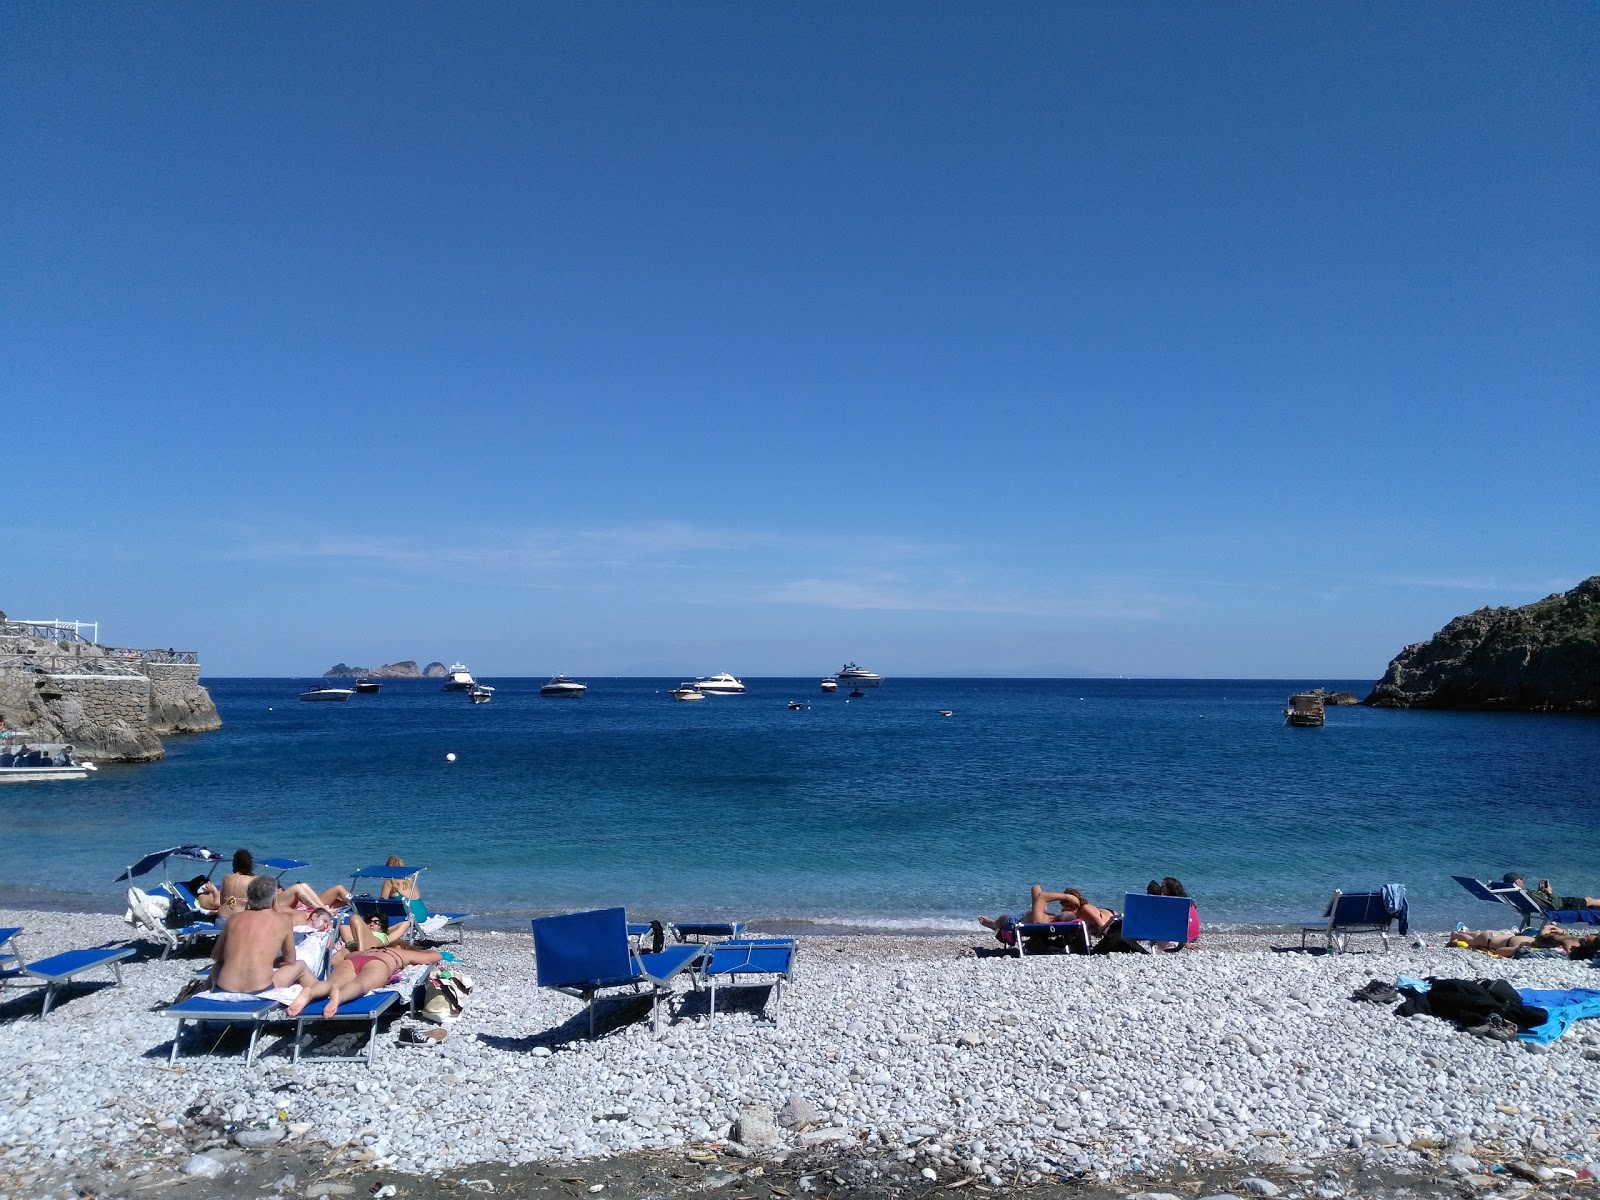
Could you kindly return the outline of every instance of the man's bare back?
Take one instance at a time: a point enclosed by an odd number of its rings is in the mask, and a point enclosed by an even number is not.
[[[281,955],[284,962],[303,969],[294,953],[293,918],[272,909],[260,910],[248,909],[237,913],[224,924],[215,944],[212,957],[219,965],[215,975],[216,985],[221,991],[254,992],[299,981],[300,971],[286,972],[297,977],[278,979],[276,975],[286,973],[285,969],[275,970],[274,965]]]

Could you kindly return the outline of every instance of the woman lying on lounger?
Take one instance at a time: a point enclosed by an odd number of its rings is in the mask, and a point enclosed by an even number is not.
[[[433,950],[419,950],[405,945],[391,945],[362,951],[336,952],[328,980],[304,987],[287,1008],[288,1016],[297,1016],[312,1000],[327,997],[323,1017],[334,1017],[340,1004],[383,987],[402,972],[405,967],[416,964],[433,965],[442,961],[441,953]]]
[[[341,937],[351,951],[362,951],[401,942],[411,930],[411,922],[401,921],[391,926],[383,913],[375,912],[364,918],[359,913],[351,912],[341,930]]]
[[[1593,958],[1600,949],[1600,935],[1580,938],[1572,936],[1562,925],[1551,923],[1542,927],[1537,934],[1532,935],[1504,932],[1459,930],[1450,935],[1449,946],[1477,950],[1507,958],[1516,958],[1520,952],[1531,949],[1563,949],[1571,959]]]
[[[1015,924],[1083,920],[1090,934],[1096,937],[1102,936],[1117,916],[1113,911],[1089,903],[1078,889],[1069,888],[1061,892],[1048,892],[1036,883],[1031,890],[1031,904],[1028,912],[998,918],[978,917],[979,923],[984,927],[998,932]],[[1058,904],[1058,911],[1053,913],[1048,910],[1051,904]]]

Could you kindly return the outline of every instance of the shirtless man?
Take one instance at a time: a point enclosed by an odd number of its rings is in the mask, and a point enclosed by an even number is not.
[[[292,918],[274,909],[279,884],[272,877],[263,875],[252,878],[246,890],[246,907],[224,923],[213,947],[213,983],[219,990],[254,994],[272,988],[299,984],[303,989],[290,1008],[293,1016],[312,999],[327,994],[328,988],[295,954]]]
[[[1035,884],[1031,890],[1031,902],[1029,912],[1011,917],[992,918],[978,916],[979,924],[996,931],[1009,923],[1032,923],[1037,924],[1055,921],[1083,920],[1095,937],[1104,933],[1116,915],[1111,911],[1089,903],[1077,889],[1069,888],[1061,892],[1046,891],[1041,885]],[[1050,913],[1047,908],[1051,903],[1058,904],[1060,913]]]

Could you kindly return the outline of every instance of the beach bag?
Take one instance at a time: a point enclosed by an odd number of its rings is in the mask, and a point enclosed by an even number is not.
[[[466,981],[450,968],[445,966],[436,966],[429,972],[424,989],[424,999],[419,1015],[425,1019],[442,1024],[454,1021],[462,1012],[466,998],[471,989],[470,980]]]

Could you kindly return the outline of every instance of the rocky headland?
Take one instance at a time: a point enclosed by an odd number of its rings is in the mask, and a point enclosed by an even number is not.
[[[0,717],[12,741],[72,744],[79,757],[95,761],[146,762],[164,757],[163,736],[214,730],[223,724],[208,691],[199,682],[200,665],[193,651],[118,649],[89,642],[40,636],[36,627],[6,622],[0,616]]]
[[[416,660],[404,660],[376,668],[353,666],[340,662],[322,674],[325,679],[341,679],[345,678],[366,679],[442,678],[448,674],[445,664],[435,661],[420,669]]]
[[[1521,607],[1485,607],[1452,620],[1430,640],[1406,647],[1390,664],[1387,672],[1363,703],[1375,707],[1600,713],[1600,576],[1593,576],[1570,590]]]

